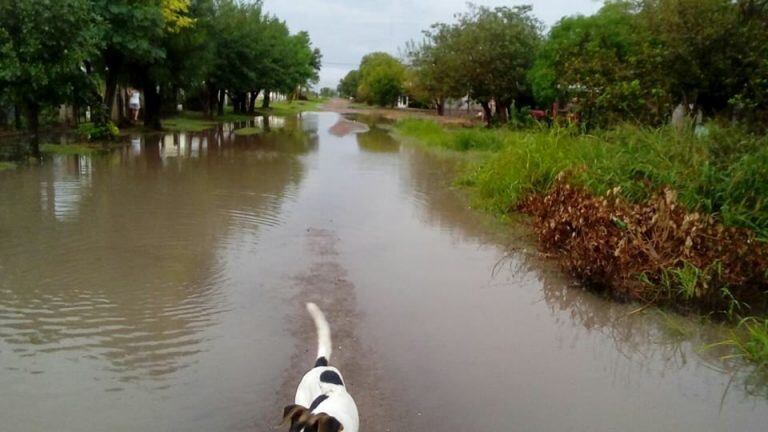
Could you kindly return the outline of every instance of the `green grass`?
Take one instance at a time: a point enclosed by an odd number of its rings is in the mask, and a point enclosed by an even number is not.
[[[256,135],[262,132],[263,130],[259,128],[253,127],[246,127],[244,128],[238,129],[234,131],[234,134],[240,136],[247,136]]]
[[[735,128],[721,129],[711,124],[707,137],[697,137],[668,128],[653,129],[625,126],[592,135],[583,135],[574,130],[560,128],[523,130],[447,129],[427,120],[401,120],[396,127],[400,135],[416,139],[428,146],[464,151],[471,150],[487,151],[492,155],[474,166],[461,180],[463,184],[475,187],[481,206],[498,213],[506,213],[529,194],[546,192],[560,172],[569,171],[573,173],[572,181],[599,196],[618,186],[621,195],[631,202],[642,202],[664,187],[670,187],[677,191],[680,202],[690,210],[717,215],[725,225],[751,228],[764,238],[768,238],[768,137],[753,136]]]
[[[317,111],[322,104],[326,102],[326,98],[306,101],[299,100],[289,101],[276,101],[271,103],[269,109],[257,109],[258,112],[263,115],[290,116],[309,111]]]
[[[171,131],[200,132],[213,128],[217,123],[216,121],[204,119],[200,116],[195,116],[196,113],[185,113],[180,116],[162,120],[162,124],[163,128]]]
[[[43,144],[40,148],[41,153],[67,155],[91,155],[102,151],[102,149],[98,147],[86,145],[76,144],[58,145],[60,144]]]
[[[213,128],[216,124],[224,122],[240,122],[253,120],[255,117],[263,115],[290,116],[303,112],[310,111],[317,111],[322,104],[326,102],[326,99],[316,99],[318,100],[302,101],[298,100],[290,102],[286,101],[276,101],[271,103],[271,107],[267,109],[257,108],[255,114],[249,114],[233,113],[231,107],[226,108],[224,114],[215,116],[211,118],[205,118],[202,112],[192,111],[185,111],[174,117],[162,120],[162,124],[163,128],[171,131],[200,132]]]
[[[758,368],[768,368],[768,319],[760,319],[751,317],[745,319],[740,322],[738,327],[732,334],[731,338],[719,343],[707,346],[712,347],[722,345],[731,347],[735,350],[735,354],[728,357],[734,357],[743,358],[757,365]]]
[[[0,161],[0,172],[8,170],[13,170],[17,168],[17,166],[15,163],[3,161]]]

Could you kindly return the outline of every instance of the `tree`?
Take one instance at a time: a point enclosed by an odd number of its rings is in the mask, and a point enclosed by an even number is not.
[[[344,78],[341,79],[337,87],[337,90],[340,96],[348,98],[350,97],[354,98],[357,94],[357,90],[359,86],[359,75],[360,75],[358,70],[352,70],[346,74]]]
[[[321,88],[319,93],[321,97],[326,98],[330,98],[335,97],[339,94],[333,89],[328,87],[325,87]]]
[[[507,122],[512,104],[523,105],[530,104],[532,100],[532,91],[527,79],[541,41],[541,23],[531,15],[531,6],[489,8],[470,4],[470,11],[456,16],[457,22],[450,24],[437,23],[425,33],[426,39],[421,45],[411,44],[408,50],[412,64],[416,69],[416,79],[422,89],[427,93],[431,94],[438,111],[442,112],[442,103],[446,98],[467,94],[482,105],[490,125],[494,116],[491,110],[491,102],[495,102],[496,107],[495,116],[499,122]]]
[[[430,31],[425,32],[425,40],[420,43],[411,41],[406,46],[406,52],[410,61],[411,71],[411,87],[409,92],[415,99],[432,104],[435,108],[438,115],[443,115],[446,99],[465,96],[468,92],[469,87],[461,75],[460,58],[455,51],[459,48],[455,45],[456,29],[447,25],[435,24]]]
[[[470,95],[481,103],[488,114],[487,103],[492,100],[496,103],[496,119],[503,124],[507,121],[510,107],[517,100],[522,103],[530,102],[531,89],[527,81],[528,70],[532,67],[540,42],[541,23],[532,16],[530,6],[488,8],[475,6],[471,6],[469,12],[459,16],[457,25],[459,30],[457,45],[462,54],[462,74],[468,85]]]
[[[29,128],[36,136],[39,126],[39,117],[41,109],[46,106],[53,106],[72,101],[77,97],[75,90],[87,86],[96,86],[85,73],[85,64],[92,58],[97,55],[103,33],[100,20],[87,0],[14,0],[0,2],[0,87],[8,90],[16,105],[25,111]]]
[[[359,70],[360,74],[359,88],[357,92],[358,96],[369,104],[375,104],[381,106],[393,106],[402,94],[403,90],[403,86],[406,74],[405,68],[400,61],[388,54],[381,52],[376,52],[364,56],[361,62]]]
[[[566,103],[575,102],[586,126],[613,121],[620,116],[648,120],[651,114],[659,112],[652,108],[667,104],[662,99],[666,96],[665,85],[657,80],[665,79],[655,71],[658,62],[649,53],[652,48],[649,36],[636,18],[637,9],[633,3],[627,2],[607,3],[597,14],[588,17],[580,16],[564,18],[553,27],[529,75],[536,101],[543,106],[558,101]]]

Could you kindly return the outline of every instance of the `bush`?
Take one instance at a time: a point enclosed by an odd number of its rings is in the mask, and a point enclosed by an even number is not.
[[[570,186],[567,176],[561,175],[547,194],[530,196],[522,202],[520,209],[534,216],[534,227],[543,246],[559,257],[565,268],[585,283],[606,290],[619,297],[655,303],[668,303],[677,306],[701,306],[706,310],[733,317],[732,305],[750,305],[754,310],[765,311],[767,306],[764,293],[768,287],[768,245],[756,240],[752,231],[742,228],[726,228],[711,216],[688,212],[678,203],[676,194],[668,189],[642,203],[631,204],[619,196],[617,188],[603,196],[596,196],[582,188]]]
[[[586,136],[571,128],[520,130],[445,130],[433,123],[413,120],[397,124],[399,132],[434,145],[456,150],[483,149],[492,152],[463,176],[462,183],[473,187],[479,205],[499,215],[521,210],[534,216],[534,227],[545,249],[559,257],[565,268],[589,285],[601,287],[621,297],[651,302],[695,306],[733,318],[752,306],[752,311],[768,311],[768,138],[747,133],[741,129],[706,126],[709,133],[698,135],[669,128],[654,129],[626,126]]]
[[[120,132],[116,125],[110,121],[102,126],[98,126],[93,123],[83,123],[78,128],[78,134],[84,139],[91,141],[111,141],[120,136]]]

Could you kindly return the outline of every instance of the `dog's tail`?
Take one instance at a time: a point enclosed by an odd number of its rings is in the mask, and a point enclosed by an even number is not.
[[[328,323],[323,313],[315,303],[307,303],[306,307],[314,322],[318,337],[318,346],[316,366],[327,366],[332,352],[331,331]]]

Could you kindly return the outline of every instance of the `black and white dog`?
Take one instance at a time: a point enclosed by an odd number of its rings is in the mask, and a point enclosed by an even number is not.
[[[332,351],[331,334],[329,325],[322,311],[313,303],[307,303],[306,307],[314,322],[318,337],[318,348],[317,357],[314,367],[304,375],[297,389],[294,403],[284,408],[283,426],[290,422],[290,432],[359,432],[359,420],[357,407],[353,399],[346,389],[343,378],[339,370],[328,365]]]

